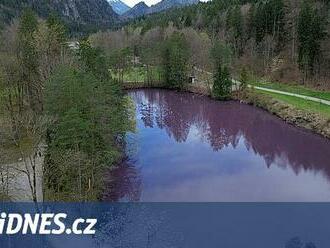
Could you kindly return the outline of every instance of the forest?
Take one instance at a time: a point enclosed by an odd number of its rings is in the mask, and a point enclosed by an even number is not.
[[[118,19],[118,17],[106,0],[86,0],[82,1],[78,0],[61,0],[57,1],[43,0],[1,0],[0,5],[0,28],[11,23],[14,20],[20,17],[23,11],[28,8],[33,10],[39,18],[47,19],[49,15],[57,15],[65,25],[69,31],[71,36],[81,36],[87,33],[95,32],[98,30],[110,28],[115,26]]]
[[[0,65],[0,158],[1,162],[0,171],[0,195],[2,199],[15,200],[21,192],[26,200],[41,201],[78,201],[97,200],[102,189],[102,180],[100,176],[104,168],[110,168],[120,162],[124,156],[122,152],[125,145],[123,138],[126,131],[133,127],[129,100],[124,95],[118,82],[111,78],[104,55],[99,49],[93,48],[87,40],[81,42],[78,50],[68,49],[68,35],[62,22],[55,16],[51,15],[45,20],[38,19],[35,13],[30,10],[26,10],[19,19],[4,28],[1,36]],[[12,181],[21,181],[28,185],[28,189],[13,189]]]
[[[174,29],[184,34],[191,51],[191,65],[196,65],[206,70],[212,70],[208,51],[219,41],[230,50],[231,57],[230,68],[232,73],[237,75],[243,67],[250,73],[259,77],[265,77],[272,81],[305,85],[318,88],[326,89],[330,87],[329,74],[330,70],[329,37],[329,1],[291,0],[269,0],[265,1],[251,0],[215,0],[209,2],[146,16],[128,22],[115,35],[124,37],[115,39],[124,39],[125,34],[128,38],[124,41],[132,41],[120,46],[129,47],[133,51],[145,53],[146,40],[153,45],[168,35]],[[108,48],[106,33],[92,36],[103,47]]]

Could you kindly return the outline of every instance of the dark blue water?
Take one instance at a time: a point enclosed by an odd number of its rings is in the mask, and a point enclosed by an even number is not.
[[[116,170],[109,172],[106,178],[107,184],[105,195],[106,200],[123,201],[285,201],[330,201],[330,141],[319,136],[287,124],[281,120],[260,109],[236,102],[218,102],[202,96],[165,90],[151,89],[129,91],[129,93],[136,105],[137,128],[136,132],[127,135],[129,160]]]

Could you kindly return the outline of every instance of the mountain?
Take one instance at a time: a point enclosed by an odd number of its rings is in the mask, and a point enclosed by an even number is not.
[[[149,7],[144,2],[140,2],[137,4],[128,11],[122,15],[122,19],[130,19],[145,15],[148,13]]]
[[[198,4],[199,0],[162,0],[162,1],[156,4],[149,7],[143,2],[141,2],[134,6],[133,8],[122,15],[122,19],[130,19],[138,17],[145,15],[159,12],[164,11],[171,8],[177,8],[186,6],[194,4]]]
[[[113,10],[107,0],[34,0],[26,0],[6,1],[0,0],[0,23],[8,23],[13,19],[19,17],[23,9],[30,8],[34,10],[40,18],[46,18],[50,13],[54,13],[59,16],[72,32],[92,31],[98,29],[104,29],[113,26],[118,20],[118,15]]]
[[[200,1],[198,0],[164,0],[152,6],[151,6],[148,12],[149,12],[149,14],[163,11],[170,8],[176,8],[191,5],[196,4]]]
[[[112,8],[118,15],[122,15],[123,14],[131,9],[130,7],[120,0],[108,0],[108,1]]]

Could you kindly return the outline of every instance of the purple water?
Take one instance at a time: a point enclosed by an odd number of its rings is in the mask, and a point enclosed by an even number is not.
[[[114,171],[109,172],[106,177],[106,185],[105,196],[106,200],[122,201],[244,201],[330,201],[330,140],[292,126],[264,111],[257,108],[236,102],[217,102],[206,97],[185,93],[155,89],[142,89],[128,92],[136,104],[137,126],[137,131],[127,135],[129,161]]]

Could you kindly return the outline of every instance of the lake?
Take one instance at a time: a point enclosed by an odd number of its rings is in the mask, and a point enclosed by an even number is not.
[[[298,201],[330,201],[330,140],[290,125],[278,118],[260,109],[234,101],[220,102],[203,96],[160,89],[141,89],[128,92],[136,104],[136,132],[127,134],[127,161],[116,169],[108,172],[105,177],[106,188],[104,194],[104,199],[114,201],[199,202],[221,202]]]

